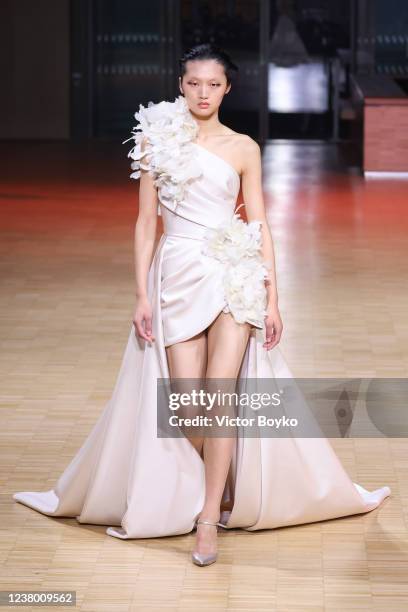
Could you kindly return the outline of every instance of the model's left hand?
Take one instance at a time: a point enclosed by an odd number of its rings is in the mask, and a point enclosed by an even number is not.
[[[267,350],[269,350],[279,343],[282,334],[283,326],[279,310],[277,305],[270,305],[266,308],[267,314],[265,317],[266,340],[262,346]]]

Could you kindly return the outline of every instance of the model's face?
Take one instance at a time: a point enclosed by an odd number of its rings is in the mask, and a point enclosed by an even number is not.
[[[212,59],[206,60],[191,60],[186,63],[186,73],[179,80],[179,85],[181,93],[183,93],[190,110],[196,114],[204,117],[210,115],[216,111],[220,105],[224,96],[230,89],[231,85],[227,85],[227,81],[224,68],[220,63]]]

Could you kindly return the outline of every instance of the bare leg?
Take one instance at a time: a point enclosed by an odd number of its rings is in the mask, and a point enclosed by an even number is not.
[[[170,378],[184,379],[201,378],[205,375],[205,371],[207,360],[207,342],[206,329],[192,338],[166,347],[167,358],[169,367]],[[201,457],[203,445],[203,436],[188,437],[186,435]],[[183,383],[179,380],[178,385],[178,391],[182,392],[184,391],[188,392],[190,386],[187,380],[185,389],[181,388]],[[192,416],[190,412],[187,416]]]
[[[228,389],[228,381],[222,384],[222,391],[234,391],[235,383],[240,368],[247,344],[251,327],[248,323],[238,324],[230,313],[221,313],[208,329],[208,342],[207,347],[208,353],[206,375],[206,379],[219,379],[224,378],[234,380],[234,388]],[[232,453],[235,443],[235,437],[205,437],[203,446],[205,467],[206,492],[204,505],[200,514],[201,518],[215,522],[219,522],[221,500],[232,457]],[[197,527],[196,551],[202,554],[208,554],[216,551],[216,541],[217,531],[215,527],[200,523]],[[221,386],[215,382],[214,389]]]

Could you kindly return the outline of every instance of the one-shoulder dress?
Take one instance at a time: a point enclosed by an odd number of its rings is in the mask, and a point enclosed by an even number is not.
[[[15,500],[46,515],[57,517],[75,517],[79,523],[106,525],[108,534],[121,539],[160,537],[191,532],[205,496],[204,461],[187,438],[157,435],[157,380],[170,378],[165,347],[192,337],[208,327],[221,311],[230,312],[238,322],[250,322],[251,330],[238,379],[289,379],[293,377],[279,347],[264,350],[265,276],[268,265],[261,257],[259,222],[245,223],[235,209],[240,187],[240,177],[234,168],[219,156],[196,143],[198,127],[183,97],[179,96],[174,102],[164,101],[139,108],[135,116],[139,122],[133,131],[134,145],[130,153],[133,178],[138,179],[142,167],[154,177],[158,193],[158,215],[162,216],[163,228],[148,274],[148,294],[153,311],[152,330],[156,340],[151,344],[137,337],[132,323],[115,385],[110,398],[84,442],[51,489],[39,492],[27,491],[14,493]],[[223,496],[224,510],[221,520],[227,528],[241,528],[249,531],[308,523],[371,511],[391,494],[388,485],[370,492],[350,479],[326,437],[254,436],[239,435],[237,439]],[[311,423],[314,415],[304,413]]]

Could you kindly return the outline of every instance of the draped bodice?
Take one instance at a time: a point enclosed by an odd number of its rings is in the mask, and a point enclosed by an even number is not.
[[[196,162],[201,171],[201,175],[190,181],[186,186],[183,200],[177,202],[175,206],[170,206],[167,198],[162,198],[161,189],[158,189],[160,212],[163,222],[163,229],[166,234],[184,233],[188,230],[192,237],[197,233],[197,237],[201,236],[204,228],[215,228],[220,223],[229,221],[233,215],[240,187],[240,178],[236,170],[222,158],[200,145],[193,143],[192,151]],[[191,222],[202,227],[191,227]]]

